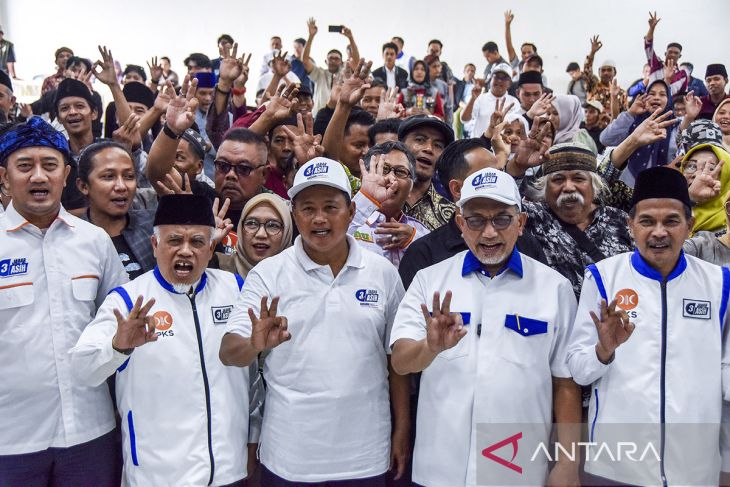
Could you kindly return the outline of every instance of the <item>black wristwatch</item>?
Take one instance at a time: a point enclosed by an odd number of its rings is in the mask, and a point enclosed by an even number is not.
[[[164,123],[162,129],[163,133],[167,136],[172,139],[177,140],[181,138],[182,134],[177,134],[169,127],[167,123]]]

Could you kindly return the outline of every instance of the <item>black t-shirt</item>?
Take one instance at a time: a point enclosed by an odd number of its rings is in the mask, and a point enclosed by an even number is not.
[[[119,236],[111,237],[112,241],[122,263],[128,275],[130,280],[132,280],[138,277],[144,273],[144,271],[138,261],[132,250],[127,243],[122,235],[117,235]]]
[[[85,197],[77,187],[76,183],[78,176],[78,167],[76,161],[71,161],[69,174],[66,180],[66,184],[63,190],[61,198],[61,203],[66,210],[72,210],[86,207],[88,205]]]

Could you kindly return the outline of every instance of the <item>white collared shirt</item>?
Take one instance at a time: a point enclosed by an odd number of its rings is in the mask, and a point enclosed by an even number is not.
[[[432,307],[434,292],[439,291],[442,299],[448,290],[452,291],[451,313],[460,313],[467,333],[456,346],[439,354],[421,374],[412,478],[414,482],[428,487],[455,487],[478,484],[476,462],[485,462],[478,452],[520,430],[508,428],[515,423],[536,425],[537,433],[547,442],[552,421],[552,377],[570,377],[565,356],[576,308],[576,301],[570,282],[555,271],[515,250],[504,270],[492,278],[488,276],[471,252],[467,250],[417,273],[398,310],[391,335],[391,347],[400,339],[423,340],[428,332],[420,304]],[[520,477],[498,481],[512,472],[501,465],[487,460],[481,474],[490,473],[492,485],[542,485],[542,480],[531,483]],[[542,458],[530,463],[526,448],[522,448],[514,461],[542,479],[547,467]],[[487,425],[485,437],[479,433],[482,425]]]
[[[396,65],[394,65],[392,69],[386,68],[388,67],[384,65],[383,67],[386,75],[386,84],[388,88],[389,89],[390,89],[396,86]]]
[[[107,384],[91,387],[83,386],[73,379],[68,352],[76,343],[83,330],[90,323],[109,290],[128,281],[127,275],[109,236],[101,229],[70,214],[61,208],[59,214],[47,230],[43,231],[26,221],[15,209],[11,203],[0,218],[0,349],[0,369],[3,377],[0,386],[0,455],[23,454],[55,447],[65,448],[92,440],[112,430],[116,424]]]
[[[508,94],[504,95],[500,98],[495,97],[490,90],[479,95],[475,101],[473,106],[471,119],[467,122],[463,122],[465,129],[469,131],[473,137],[481,137],[489,126],[492,113],[495,111],[497,101],[506,98],[504,109],[513,104],[507,114],[520,114],[520,103],[518,99]]]
[[[404,291],[395,267],[380,255],[362,250],[351,236],[347,236],[350,251],[345,265],[335,278],[328,265],[320,265],[311,260],[303,248],[301,237],[297,237],[293,246],[255,266],[247,277],[241,294],[228,321],[226,331],[249,338],[251,334],[250,307],[259,317],[261,298],[279,296],[278,315],[286,317],[292,338],[267,353],[264,363],[264,375],[267,385],[260,449],[260,461],[276,475],[295,482],[317,482],[372,477],[383,473],[388,469],[391,431],[387,360],[390,329]]]

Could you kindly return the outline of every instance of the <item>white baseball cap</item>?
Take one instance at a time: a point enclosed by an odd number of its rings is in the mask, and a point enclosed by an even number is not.
[[[288,195],[292,199],[301,191],[311,186],[318,185],[329,186],[341,190],[349,195],[351,191],[350,181],[341,163],[324,157],[316,157],[300,167],[295,176],[292,187],[288,191]]]
[[[493,75],[494,75],[498,72],[502,72],[506,74],[511,78],[513,76],[513,72],[512,68],[509,64],[505,63],[499,63],[492,68],[491,73]]]
[[[520,193],[514,179],[510,175],[505,172],[491,168],[485,168],[469,176],[464,182],[462,188],[461,197],[456,203],[461,209],[470,200],[477,198],[482,198],[489,199],[509,205],[515,205],[522,209]]]

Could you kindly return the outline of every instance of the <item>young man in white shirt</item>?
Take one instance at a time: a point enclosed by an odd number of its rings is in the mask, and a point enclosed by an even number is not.
[[[68,213],[61,204],[61,195],[70,170],[71,155],[66,138],[37,116],[10,129],[0,138],[0,176],[3,188],[10,192],[12,201],[0,219],[0,366],[3,373],[0,391],[0,485],[47,486],[110,486],[119,485],[118,449],[113,408],[106,383],[90,387],[78,384],[73,378],[68,353],[111,289],[126,282],[128,278],[111,240],[103,230]]]
[[[518,99],[508,94],[507,92],[512,82],[512,69],[510,65],[505,63],[501,63],[494,66],[491,71],[491,84],[488,92],[480,94],[478,97],[472,97],[463,109],[461,113],[461,119],[469,133],[474,137],[481,137],[489,125],[491,115],[495,111],[497,102],[504,98],[507,109],[509,114],[520,114],[520,103]]]
[[[521,197],[512,177],[497,169],[483,169],[469,176],[463,184],[456,222],[469,249],[417,273],[399,308],[391,335],[394,371],[405,374],[421,372],[413,477],[414,484],[431,487],[450,487],[488,485],[574,485],[578,480],[578,463],[562,456],[547,479],[547,462],[545,458],[530,459],[531,448],[517,448],[517,432],[531,443],[548,442],[554,416],[559,442],[568,449],[578,441],[581,417],[580,392],[567,369],[566,352],[576,305],[570,282],[552,269],[518,252],[515,245],[528,217],[521,210]],[[508,452],[496,452],[489,457],[490,450],[513,443],[512,463]]]
[[[248,274],[244,288],[228,322],[220,351],[221,360],[228,365],[247,366],[264,352],[264,377],[267,384],[266,401],[261,439],[262,486],[325,486],[332,482],[352,486],[385,486],[385,472],[391,463],[399,476],[404,472],[408,454],[408,379],[389,372],[388,343],[392,322],[404,291],[395,267],[380,255],[364,250],[346,232],[355,212],[355,206],[350,200],[349,181],[341,163],[320,157],[310,161],[299,169],[288,195],[292,198],[294,220],[300,232],[293,247],[260,263]],[[390,413],[391,401],[394,413],[393,428]]]

